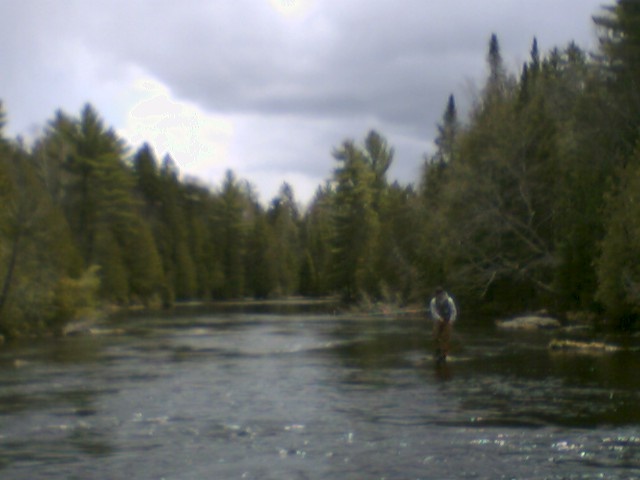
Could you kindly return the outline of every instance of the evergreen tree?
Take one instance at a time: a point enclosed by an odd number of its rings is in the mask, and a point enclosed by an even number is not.
[[[487,57],[487,62],[489,70],[488,79],[486,83],[483,96],[486,103],[490,103],[501,99],[507,92],[508,86],[508,76],[503,61],[499,43],[496,33],[491,35]]]
[[[77,120],[59,112],[51,123],[45,138],[37,147],[35,157],[41,177],[48,187],[51,198],[62,206],[83,258],[85,267],[98,264],[102,281],[101,290],[104,297],[116,302],[127,303],[133,296],[146,302],[146,297],[155,293],[157,287],[141,286],[142,277],[159,277],[156,261],[143,264],[136,260],[141,253],[136,249],[141,248],[154,259],[157,252],[155,241],[148,233],[149,226],[141,217],[142,202],[136,199],[134,192],[136,180],[132,170],[124,161],[125,145],[112,130],[107,128],[93,107],[86,105]]]
[[[606,77],[607,89],[614,108],[608,107],[615,115],[610,120],[608,125],[603,125],[614,137],[617,144],[615,148],[625,157],[633,157],[634,150],[639,137],[638,130],[640,115],[640,4],[635,0],[617,0],[615,5],[603,7],[603,14],[594,17],[594,21],[599,29],[599,33],[602,69]]]
[[[256,298],[268,298],[277,288],[276,278],[278,274],[278,260],[273,250],[276,243],[274,236],[266,215],[261,208],[257,207],[254,218],[255,218],[247,239],[247,264],[246,287],[248,292]]]
[[[120,244],[113,231],[107,228],[103,228],[96,236],[95,243],[93,247],[95,257],[102,259],[102,261],[90,264],[100,267],[98,271],[101,279],[100,288],[100,294],[102,298],[114,303],[124,304],[128,303],[130,291],[129,276],[126,268],[123,251]]]
[[[334,199],[334,229],[333,249],[334,285],[347,301],[354,301],[364,293],[377,293],[377,280],[373,274],[379,229],[378,215],[374,209],[374,189],[375,175],[366,160],[365,154],[350,141],[345,141],[339,150],[334,151],[334,156],[340,165],[334,172],[336,191]]]
[[[319,296],[329,294],[332,290],[332,240],[334,236],[333,211],[335,193],[330,184],[317,188],[313,199],[305,214],[302,229],[302,239],[303,249],[300,280],[301,294]]]
[[[425,156],[420,184],[420,197],[419,212],[421,220],[415,230],[421,238],[420,244],[417,248],[417,257],[415,261],[415,265],[420,273],[422,284],[430,291],[434,286],[445,283],[443,266],[444,254],[442,250],[443,244],[439,235],[433,234],[443,228],[438,222],[441,217],[441,209],[445,200],[442,195],[450,168],[457,163],[459,138],[461,127],[457,117],[457,113],[454,96],[450,94],[441,123],[437,125],[438,135],[434,143],[438,150],[431,156]]]
[[[540,73],[541,67],[540,53],[539,52],[537,39],[538,38],[534,37],[532,43],[530,54],[530,62],[528,66],[528,70],[531,76],[534,81]]]
[[[6,143],[0,146],[0,200],[2,204],[0,211],[0,335],[7,337],[38,333],[44,330],[58,331],[64,321],[70,319],[57,317],[53,304],[57,299],[57,288],[58,283],[78,273],[77,253],[73,247],[68,226],[61,213],[51,201],[38,177],[37,172],[27,153],[22,147]]]
[[[457,111],[454,96],[450,94],[443,117],[442,123],[438,125],[438,135],[435,141],[437,149],[436,153],[432,161],[441,164],[447,164],[455,161],[456,152],[455,151],[457,135],[460,129],[460,125],[458,121]]]
[[[417,196],[411,187],[402,187],[397,181],[389,187],[383,207],[379,213],[380,233],[376,264],[376,274],[382,286],[381,296],[387,300],[399,303],[407,301],[419,293],[418,272],[416,266],[418,262],[418,254],[421,244],[418,210],[417,205]]]
[[[185,209],[185,193],[179,178],[179,172],[171,156],[166,156],[163,160],[160,175],[162,190],[161,210],[162,228],[159,238],[159,249],[168,286],[168,301],[172,298],[179,300],[190,300],[196,297],[197,289],[197,274],[195,270],[195,264],[189,246],[189,234]]]
[[[152,149],[148,144],[144,144],[136,153],[133,159],[133,171],[136,182],[136,189],[142,197],[146,205],[150,208],[149,213],[154,213],[161,202],[162,196],[162,185],[158,163],[155,155]]]
[[[128,276],[131,296],[147,305],[160,298],[164,284],[164,274],[160,257],[150,226],[139,218],[130,227],[126,236],[123,240],[123,260]]]
[[[277,197],[273,201],[268,213],[273,234],[272,250],[275,258],[275,289],[281,295],[290,295],[298,292],[299,288],[300,258],[301,254],[300,239],[300,217],[292,188],[286,181],[282,186]]]
[[[458,136],[461,128],[457,117],[457,113],[454,96],[450,94],[443,116],[442,123],[437,125],[438,135],[435,140],[436,150],[435,154],[430,157],[426,156],[423,166],[420,188],[425,204],[425,208],[428,210],[435,208],[441,193],[441,186],[443,185],[445,173],[450,163],[455,162]]]
[[[559,307],[561,311],[588,309],[593,307],[594,296],[597,285],[594,262],[602,235],[603,195],[611,174],[615,169],[615,161],[609,150],[610,140],[602,127],[610,121],[606,119],[610,114],[606,97],[594,66],[588,62],[586,54],[574,44],[569,44],[565,50],[554,49],[550,55],[543,60],[541,77],[537,89],[537,95],[544,97],[547,109],[560,129],[556,138],[559,167],[556,180],[562,187],[556,190],[556,242],[557,262],[555,269],[554,290],[558,292]]]
[[[198,297],[204,299],[211,299],[218,286],[221,265],[218,253],[215,248],[213,224],[213,219],[215,215],[215,203],[211,191],[203,186],[199,186],[194,190],[193,200],[188,203],[188,214],[191,219],[190,223],[192,232],[191,248],[196,267],[198,282]]]
[[[106,129],[98,114],[90,105],[86,105],[77,121],[71,120],[63,114],[59,113],[51,128],[64,139],[67,152],[64,162],[64,168],[70,173],[70,180],[66,189],[65,208],[73,230],[76,235],[86,264],[97,262],[95,255],[96,237],[101,226],[113,220],[122,219],[130,215],[132,204],[130,193],[131,182],[123,165],[124,143],[110,130]]]
[[[635,162],[626,169],[623,182],[618,192],[609,196],[607,201],[606,234],[602,243],[602,253],[597,263],[597,269],[599,283],[597,297],[604,306],[609,317],[621,326],[629,327],[640,315],[640,266],[637,261],[640,256],[640,147],[636,154]]]
[[[238,298],[244,296],[245,288],[244,262],[246,243],[246,226],[244,217],[247,206],[247,198],[233,172],[227,170],[220,195],[220,207],[217,232],[220,237],[220,246],[219,250],[222,260],[222,269],[224,276],[224,283],[221,294],[225,298]]]
[[[373,207],[377,212],[381,208],[384,196],[388,185],[387,184],[386,174],[393,161],[394,154],[394,150],[388,146],[387,142],[376,130],[371,130],[367,135],[364,142],[364,150],[362,151],[365,160],[369,166],[374,176],[373,184],[374,192],[374,203]]]

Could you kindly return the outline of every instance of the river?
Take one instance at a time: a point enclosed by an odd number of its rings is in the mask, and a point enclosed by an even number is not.
[[[436,367],[430,356],[428,323],[420,317],[382,317],[324,313],[317,309],[280,308],[186,309],[172,313],[127,315],[110,321],[91,335],[0,346],[0,479],[225,479],[640,479],[640,353],[635,348],[597,354],[555,353],[547,348],[552,333],[503,332],[484,322],[461,318],[454,333],[452,357],[445,367]]]

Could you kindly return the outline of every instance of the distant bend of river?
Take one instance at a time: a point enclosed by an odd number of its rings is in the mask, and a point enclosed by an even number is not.
[[[640,478],[640,353],[633,349],[597,354],[555,353],[547,349],[550,333],[503,332],[463,317],[456,326],[451,360],[441,368],[431,360],[430,325],[423,317],[384,318],[325,313],[320,310],[273,307],[259,309],[185,310],[172,314],[139,314],[113,320],[95,335],[9,345],[0,348],[0,479],[13,479],[224,479],[621,479]]]

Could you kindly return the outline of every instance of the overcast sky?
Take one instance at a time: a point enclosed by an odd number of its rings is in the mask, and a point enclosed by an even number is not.
[[[255,185],[264,203],[271,199],[285,180],[293,185],[297,199],[307,202],[336,166],[330,152],[348,138],[361,141],[371,128],[379,130],[397,152],[389,177],[405,183],[417,181],[424,153],[432,151],[435,132],[451,92],[462,113],[486,78],[485,60],[490,34],[497,33],[505,63],[514,74],[528,57],[534,35],[543,54],[553,47],[564,47],[572,40],[585,50],[593,50],[597,42],[591,18],[612,0],[97,0],[0,0],[0,96],[8,117],[7,134],[29,137],[41,130],[59,108],[77,117],[84,103],[91,102],[109,125],[115,129],[135,151],[145,140],[153,146],[159,159],[170,152],[183,175],[194,176],[212,186],[219,186],[227,168]]]

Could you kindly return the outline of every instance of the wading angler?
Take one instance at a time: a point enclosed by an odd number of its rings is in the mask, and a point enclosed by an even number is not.
[[[457,309],[453,300],[443,288],[439,287],[435,291],[435,295],[431,300],[429,306],[429,310],[433,323],[433,335],[435,346],[435,356],[437,362],[445,362],[449,351],[449,346],[453,324],[457,317]]]

